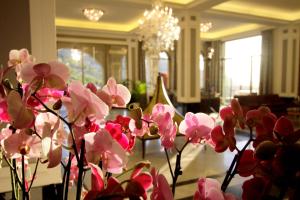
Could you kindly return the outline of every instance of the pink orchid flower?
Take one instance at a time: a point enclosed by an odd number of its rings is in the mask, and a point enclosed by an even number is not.
[[[0,146],[4,146],[4,143],[3,143],[5,139],[9,137],[11,134],[12,136],[12,130],[8,128],[10,127],[4,127],[6,128],[2,128],[0,134]]]
[[[209,116],[207,114],[201,113],[194,114],[190,112],[189,112],[185,114],[185,119],[180,123],[179,128],[179,132],[185,135],[188,141],[189,140],[195,144],[199,143],[203,140],[209,140],[210,138],[210,133],[214,126],[214,120]]]
[[[106,186],[104,183],[102,170],[96,165],[90,163],[88,164],[91,168],[91,185],[92,185],[91,189],[87,194],[84,199],[87,200],[101,198],[105,199],[110,197],[106,197],[117,193],[121,196],[112,198],[115,199],[123,199],[123,197],[127,197],[134,199],[141,197],[145,200],[148,198],[146,192],[152,184],[152,179],[151,175],[147,172],[143,172],[141,171],[143,167],[138,167],[134,169],[131,175],[125,190],[123,189],[121,184],[116,178],[112,177],[108,178]]]
[[[5,122],[9,122],[10,120],[9,114],[8,113],[8,108],[7,101],[5,99],[1,99],[1,96],[0,98],[0,121]]]
[[[152,185],[152,177],[150,173],[148,172],[142,172],[142,168],[144,167],[138,167],[134,169],[130,177],[130,181],[131,180],[127,185],[125,191],[128,195],[130,199],[130,197],[135,197],[136,199],[136,196],[141,197],[145,200],[147,199],[147,191]]]
[[[50,88],[42,88],[36,92],[35,96],[41,100],[42,102],[46,103],[51,102],[55,102],[60,99],[64,95],[64,91],[59,90]],[[27,101],[26,103],[30,106],[34,107],[39,106],[40,106],[40,104],[35,98],[31,96],[30,92],[32,92],[29,89],[29,85],[28,85],[24,87],[25,95],[28,96]]]
[[[37,64],[29,63],[24,64],[22,68],[20,73],[20,77],[22,81],[31,85],[37,87],[41,85],[47,88],[52,88],[59,89],[61,90],[65,88],[65,85],[69,77],[69,70],[67,66],[61,63],[54,61],[47,63],[41,63]]]
[[[158,133],[160,136],[161,144],[164,148],[169,149],[173,147],[174,146],[174,142],[176,137],[177,129],[177,125],[175,124],[174,123],[170,114],[171,113],[166,113],[164,117],[166,118],[162,119],[164,123],[160,123],[158,127],[159,127]]]
[[[30,127],[33,123],[34,119],[34,115],[32,110],[26,107],[22,100],[20,95],[19,93],[15,91],[11,91],[8,95],[7,97],[8,107],[8,113],[13,127],[21,129],[24,128]]]
[[[18,64],[25,63],[31,63],[35,60],[34,59],[29,53],[27,49],[24,48],[19,50],[14,49],[9,52],[9,58],[8,65],[11,66],[18,66]],[[20,69],[16,69],[17,73],[21,70]]]
[[[105,170],[112,173],[121,173],[127,162],[127,158],[126,151],[122,148],[120,144],[116,142],[108,131],[104,129],[100,129],[97,133],[93,132],[85,134],[84,138],[86,142],[86,157],[89,162],[93,163],[98,164],[101,159],[102,161],[104,171]]]
[[[164,123],[162,120],[164,117],[165,119],[165,114],[168,113],[170,114],[171,118],[173,118],[175,114],[175,108],[172,107],[166,104],[163,104],[159,103],[155,105],[152,110],[152,114],[151,117],[153,121],[159,124]]]
[[[4,140],[4,148],[6,155],[10,158],[16,158],[22,156],[20,155],[25,155],[31,158],[38,157],[42,156],[41,155],[41,141],[39,137],[35,135],[31,135],[27,133],[29,129],[23,129],[19,132],[17,132],[11,135]]]
[[[219,126],[214,127],[211,132],[211,143],[214,148],[216,152],[223,152],[228,148],[231,150],[229,151],[234,151],[236,147],[236,141],[235,136],[229,133],[223,132],[222,126],[218,125]]]
[[[293,133],[294,131],[294,127],[292,121],[287,118],[283,116],[279,118],[276,122],[275,127],[274,125],[274,130],[278,135],[279,136],[285,137]]]
[[[258,164],[258,161],[254,155],[254,151],[249,149],[248,149],[244,151],[240,159],[239,165],[237,167],[237,171],[239,175],[243,177],[247,177],[253,174],[254,174],[255,169]]]
[[[117,123],[107,122],[105,128],[118,143],[122,146],[124,150],[127,150],[129,146],[129,141],[126,135],[122,132],[122,128],[120,124]]]
[[[97,120],[99,121],[103,120],[106,115],[108,115],[109,109],[109,107],[100,99],[93,93],[88,89],[82,85],[79,81],[74,81],[70,83],[69,87],[69,91],[70,97],[62,97],[61,99],[63,103],[66,107],[68,111],[68,117],[70,121],[75,121],[75,125],[79,126],[83,126],[85,123],[88,117],[89,121],[93,122]]]
[[[169,185],[164,175],[157,172],[155,168],[152,168],[151,172],[153,183],[153,191],[150,197],[151,199],[152,200],[172,200],[174,199]]]
[[[105,103],[111,107],[125,107],[127,103],[129,103],[131,96],[130,92],[125,86],[121,84],[117,84],[115,79],[112,77],[110,77],[107,82],[107,83],[102,89],[97,91],[97,96],[102,99]]]
[[[8,66],[15,66],[15,70],[17,75],[17,80],[20,81],[21,81],[20,73],[22,68],[25,63],[33,63],[35,60],[29,53],[27,49],[22,49],[18,50],[11,50],[9,53],[9,57]]]
[[[151,119],[157,124],[158,128],[158,133],[161,137],[160,138],[162,142],[162,145],[166,148],[171,148],[173,147],[177,131],[177,127],[175,123],[174,125],[173,118],[175,114],[175,108],[172,107],[166,104],[157,103],[153,108],[152,111]]]
[[[200,178],[198,181],[198,188],[194,196],[194,200],[235,200],[237,199],[234,195],[226,193],[224,194],[221,190],[221,186],[219,182],[217,180],[209,178]]]
[[[260,143],[263,141],[268,140],[273,141],[275,140],[273,132],[274,127],[277,119],[276,115],[274,115],[268,107],[262,106],[260,108],[248,111],[246,115],[246,122],[249,127],[255,128],[256,134],[256,138],[254,142],[253,141],[253,146],[255,147]]]
[[[42,137],[42,148],[44,155],[46,155],[48,159],[48,168],[51,168],[56,166],[59,165],[62,157],[62,145],[66,138],[67,138],[63,125],[59,119],[54,115],[50,113],[41,113],[36,117],[35,124],[37,133]]]

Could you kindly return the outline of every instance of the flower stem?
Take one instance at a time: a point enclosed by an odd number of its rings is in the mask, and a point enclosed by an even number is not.
[[[23,200],[29,200],[28,191],[26,189],[26,185],[25,170],[25,164],[24,155],[22,155],[22,194],[23,192],[22,196]]]
[[[171,165],[168,153],[166,148],[164,148],[165,153],[166,155],[169,168],[172,178],[173,180],[174,178],[174,176]]]
[[[225,192],[232,179],[235,175],[237,172],[237,167],[239,166],[240,160],[244,152],[249,145],[253,140],[253,134],[251,126],[249,129],[250,131],[250,135],[249,139],[245,145],[243,146],[242,150],[236,152],[238,153],[234,156],[234,157],[228,170],[221,186],[221,190],[224,192]]]
[[[80,200],[81,198],[82,185],[83,181],[84,164],[84,158],[85,144],[85,140],[83,139],[82,138],[81,143],[80,157],[78,165],[79,170],[78,175],[77,189],[76,196],[76,200]]]
[[[167,159],[168,164],[172,178],[172,190],[173,196],[175,195],[176,185],[178,177],[183,174],[181,167],[181,159],[182,153],[185,148],[190,141],[188,139],[185,144],[184,144],[180,150],[179,151],[176,147],[177,153],[175,167],[174,171],[173,173],[172,169],[168,153],[166,148],[165,147],[165,152]]]
[[[72,155],[73,154],[69,153],[69,158],[68,162],[64,171],[63,181],[64,197],[63,199],[66,200],[68,199],[69,182],[70,176],[70,171],[71,165]]]
[[[13,169],[11,167],[10,169],[11,182],[12,190],[12,200],[16,200],[17,199],[16,190],[16,186],[15,177],[13,173]]]
[[[38,158],[36,163],[34,171],[30,185],[28,189],[28,193],[29,192],[33,184],[33,182],[36,176],[38,165],[40,161],[40,158]]]

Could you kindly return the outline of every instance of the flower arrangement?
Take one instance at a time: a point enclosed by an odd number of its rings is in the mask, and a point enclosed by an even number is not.
[[[181,167],[181,156],[186,146],[190,144],[195,145],[206,142],[212,146],[216,152],[223,152],[228,149],[236,154],[227,172],[222,184],[211,178],[199,177],[197,190],[194,195],[194,200],[207,199],[217,200],[237,198],[233,195],[225,192],[233,177],[237,174],[243,177],[253,176],[242,184],[243,192],[242,198],[246,200],[259,199],[281,199],[287,196],[293,199],[299,199],[299,192],[300,146],[297,142],[300,137],[300,131],[294,131],[291,121],[284,117],[277,118],[267,107],[262,107],[244,114],[237,100],[233,99],[231,105],[220,110],[220,116],[223,121],[222,125],[217,125],[214,119],[203,113],[187,113],[183,121],[178,126],[173,120],[175,109],[169,105],[159,104],[154,105],[151,115],[144,115],[140,107],[133,107],[130,111],[130,117],[118,115],[113,121],[105,119],[113,107],[125,107],[130,100],[130,91],[110,77],[103,88],[97,89],[95,85],[90,83],[85,86],[76,80],[68,82],[69,74],[68,68],[63,64],[54,61],[47,63],[35,63],[34,59],[26,49],[10,51],[8,65],[0,70],[0,120],[7,125],[1,129],[0,138],[0,150],[3,158],[9,166],[11,174],[12,199],[19,199],[21,190],[23,199],[30,199],[30,193],[39,163],[46,165],[51,168],[61,165],[64,171],[62,179],[63,189],[63,199],[68,199],[68,192],[70,183],[76,185],[76,199],[147,199],[147,194],[151,200],[173,200],[175,192],[177,179],[183,173]],[[133,168],[127,169],[126,165],[132,152],[137,137],[141,137],[145,134],[158,134],[165,152],[172,179],[172,188],[163,175],[147,161],[138,162]],[[236,127],[249,129],[249,139],[241,149],[236,146],[235,131]],[[91,173],[91,189],[83,188],[84,176],[89,169]],[[185,144],[179,148],[174,142],[177,132],[184,135]],[[177,153],[175,167],[170,164],[169,153],[170,149],[174,149]],[[35,170],[31,176],[28,171],[28,159],[35,159],[36,165]],[[130,178],[119,182],[119,177],[131,171]],[[69,152],[67,158],[62,157],[63,148]],[[12,70],[17,75],[13,77],[7,75]],[[64,115],[62,108],[66,110]],[[151,187],[152,191],[148,192]]]

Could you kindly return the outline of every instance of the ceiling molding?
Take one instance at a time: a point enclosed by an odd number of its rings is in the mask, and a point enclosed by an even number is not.
[[[200,38],[204,40],[215,40],[222,39],[235,36],[242,34],[245,34],[250,32],[254,33],[253,32],[259,33],[260,31],[268,29],[273,27],[258,24],[247,24],[238,26],[230,28],[229,28],[219,31],[202,33],[200,34]]]
[[[229,0],[195,0],[194,2],[190,3],[187,5],[186,6],[187,9],[197,9],[197,11],[200,11],[210,9],[212,7],[225,2]]]
[[[264,18],[268,18],[278,20],[283,20],[293,22],[291,21],[299,20],[300,18],[300,9],[297,10],[292,12],[286,11],[281,10],[277,8],[268,7],[268,8],[258,6],[245,3],[234,1],[230,1],[230,2],[217,5],[212,8],[214,10],[229,12],[246,15],[250,15]]]
[[[285,25],[291,22],[284,20],[279,20],[271,18],[264,17],[251,15],[236,13],[225,11],[221,11],[213,9],[211,9],[204,12],[206,14],[214,16],[217,16],[223,19],[232,20],[234,21],[245,22],[249,23],[250,20],[253,23],[258,23],[272,26],[276,26]]]
[[[61,27],[70,27],[74,28],[91,29],[100,30],[125,32],[129,32],[136,28],[138,25],[138,20],[134,21],[130,23],[122,24],[113,23],[97,22],[93,22],[85,20],[79,20],[60,18],[56,18],[55,21],[56,26]]]

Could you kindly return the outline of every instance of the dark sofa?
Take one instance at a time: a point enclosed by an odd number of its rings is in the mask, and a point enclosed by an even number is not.
[[[254,109],[258,109],[257,108],[263,105],[269,107],[274,114],[279,117],[279,116],[286,115],[287,113],[287,108],[295,106],[294,105],[294,98],[292,97],[280,97],[279,95],[275,94],[270,94],[266,95],[236,95],[233,97],[238,99],[240,104],[242,108],[245,115],[247,111]]]

